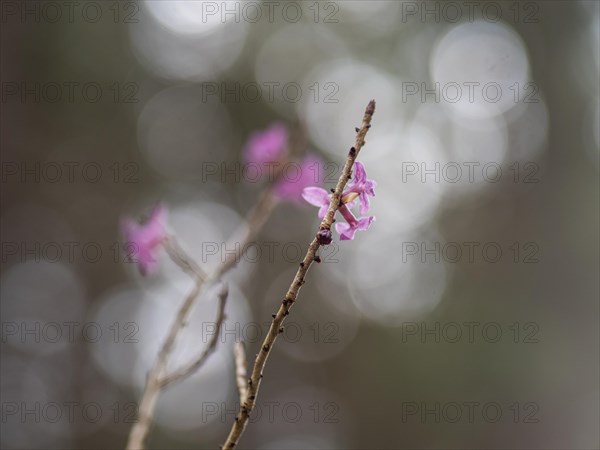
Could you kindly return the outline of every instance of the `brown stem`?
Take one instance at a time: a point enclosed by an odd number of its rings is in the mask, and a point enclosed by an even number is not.
[[[277,312],[272,321],[270,328],[256,357],[250,378],[247,383],[247,389],[245,393],[245,398],[241,401],[240,410],[236,417],[226,441],[222,449],[231,449],[236,445],[245,429],[254,406],[263,375],[263,371],[268,357],[279,333],[283,331],[282,325],[298,295],[300,288],[304,284],[306,275],[315,257],[317,251],[323,241],[319,233],[309,245],[306,255],[301,263],[291,284]],[[361,126],[357,131],[355,144],[350,150],[336,187],[331,197],[328,210],[320,225],[320,230],[330,230],[334,216],[340,204],[342,194],[347,182],[351,177],[352,168],[357,157],[365,142],[365,137],[370,127],[371,120],[375,109],[375,101],[371,99],[365,111]]]

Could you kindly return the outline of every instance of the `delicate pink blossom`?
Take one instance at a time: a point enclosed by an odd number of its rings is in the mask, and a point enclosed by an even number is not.
[[[132,219],[127,218],[122,221],[122,231],[126,240],[126,245],[131,243],[134,247],[134,251],[133,260],[137,262],[140,273],[144,276],[155,272],[157,265],[156,253],[166,238],[166,233],[167,209],[163,204],[158,204],[153,209],[148,220],[141,224]]]
[[[249,138],[244,150],[244,156],[247,163],[255,163],[261,165],[268,163],[276,162],[282,159],[287,149],[288,139],[288,132],[285,126],[279,123],[275,123],[265,130],[254,132]]]
[[[302,196],[304,200],[313,205],[319,207],[318,215],[319,219],[323,219],[325,216],[329,207],[330,199],[330,195],[325,189],[318,187],[314,186],[310,186],[303,189]]]
[[[360,214],[363,215],[367,213],[370,205],[368,196],[375,196],[374,189],[376,186],[376,182],[372,180],[367,179],[366,172],[364,166],[360,161],[356,161],[354,165],[354,178],[348,183],[346,194],[352,192],[359,194],[360,208]]]
[[[340,235],[340,240],[353,240],[357,230],[366,231],[375,220],[374,216],[365,217],[357,219],[345,204],[338,209],[346,221],[346,223],[335,223],[336,230]]]
[[[363,164],[357,161],[355,165],[354,179],[348,185],[342,196],[342,204],[338,209],[346,223],[341,222],[335,224],[336,231],[340,234],[340,240],[351,240],[354,238],[356,231],[366,231],[375,220],[375,216],[362,217],[356,218],[350,209],[354,206],[357,196],[360,204],[360,213],[365,214],[368,210],[370,206],[368,196],[374,196],[375,181],[367,179],[365,169]],[[330,199],[330,195],[325,189],[315,186],[310,186],[303,189],[302,196],[307,202],[315,206],[319,207],[318,216],[321,220],[324,218],[329,207]]]

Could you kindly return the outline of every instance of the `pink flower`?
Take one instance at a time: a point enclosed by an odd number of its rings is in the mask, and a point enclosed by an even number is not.
[[[338,210],[343,216],[347,223],[336,223],[335,226],[336,230],[340,235],[340,240],[353,240],[357,230],[364,231],[368,230],[371,224],[375,220],[374,216],[365,217],[357,219],[347,207],[346,205],[342,205]]]
[[[301,201],[303,194],[303,190],[312,184],[318,183],[322,183],[322,160],[316,156],[309,155],[299,164],[294,164],[291,169],[287,170],[284,165],[280,178],[275,184],[273,188],[275,195],[282,199],[294,201]]]
[[[356,218],[350,209],[354,206],[357,196],[360,203],[360,213],[365,214],[369,208],[369,201],[367,196],[374,196],[375,181],[367,179],[363,163],[355,162],[355,177],[350,183],[342,195],[342,203],[338,210],[347,223],[336,223],[335,229],[340,235],[340,240],[351,240],[354,238],[356,231],[366,231],[375,220],[374,216]],[[307,202],[315,206],[319,207],[318,216],[321,220],[324,218],[329,207],[330,199],[330,195],[325,189],[314,186],[303,188],[302,196]]]
[[[372,180],[367,180],[366,173],[364,166],[360,161],[356,161],[354,165],[354,177],[348,185],[345,194],[352,192],[359,194],[360,208],[360,214],[367,214],[370,205],[368,196],[375,196],[374,189],[376,186],[376,182]]]
[[[254,132],[249,138],[244,150],[244,156],[247,163],[255,163],[261,165],[272,162],[276,162],[280,160],[287,149],[288,135],[287,129],[282,124],[276,123],[263,131]]]
[[[158,204],[153,209],[148,220],[141,224],[134,220],[127,218],[122,221],[122,229],[126,242],[126,247],[131,243],[134,247],[133,261],[137,262],[140,273],[144,276],[155,272],[157,265],[156,254],[160,246],[166,238],[166,232],[167,208],[162,204]]]
[[[330,195],[325,189],[318,187],[314,186],[310,186],[303,189],[302,194],[302,198],[309,203],[315,206],[319,207],[318,215],[319,219],[323,219],[325,216],[329,207],[330,199]]]

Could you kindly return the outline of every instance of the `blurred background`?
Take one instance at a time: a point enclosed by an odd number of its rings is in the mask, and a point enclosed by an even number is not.
[[[307,151],[327,162],[324,188],[332,188],[368,101],[375,98],[378,106],[360,159],[378,185],[371,209],[377,220],[368,231],[322,250],[323,263],[312,267],[285,329],[267,364],[257,408],[239,447],[272,449],[487,448],[597,448],[599,444],[599,121],[600,16],[598,1],[490,2],[315,1],[281,2],[135,1],[69,2],[7,1],[1,2],[1,258],[1,442],[3,448],[124,448],[147,372],[191,281],[162,253],[159,274],[145,279],[128,260],[118,225],[122,216],[139,217],[160,200],[169,206],[169,231],[210,270],[232,249],[224,244],[265,188],[243,170],[242,147],[250,134],[275,122],[306,127]],[[149,448],[214,448],[224,442],[238,407],[231,346],[243,339],[251,361],[317,226],[316,208],[300,202],[281,202],[239,265],[226,276],[230,289],[226,321],[217,351],[197,374],[160,396]],[[171,364],[172,368],[199,353],[209,340],[217,307],[213,289],[201,298]]]

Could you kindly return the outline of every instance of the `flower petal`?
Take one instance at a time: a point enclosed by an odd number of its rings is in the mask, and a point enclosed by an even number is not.
[[[366,193],[367,192],[364,192],[359,195],[360,200],[360,206],[359,210],[361,215],[363,215],[367,213],[369,209],[370,203],[370,202]]]
[[[312,205],[322,207],[320,206],[326,205],[328,206],[330,201],[329,198],[329,193],[325,189],[318,187],[314,186],[310,186],[303,189],[302,194],[302,198]]]
[[[362,183],[366,181],[366,173],[364,165],[360,161],[356,161],[354,165],[354,173],[353,184],[357,184]]]
[[[346,223],[341,222],[335,224],[336,228],[336,230],[340,236],[340,240],[351,240],[353,239],[356,232],[356,228],[351,227],[350,225]]]
[[[377,184],[374,180],[367,180],[364,184],[364,191],[367,193],[371,196],[375,196],[374,189],[376,188]]]
[[[375,221],[375,217],[374,216],[371,216],[367,217],[358,219],[358,223],[356,228],[359,230],[364,231],[368,230],[371,224],[371,223]]]

